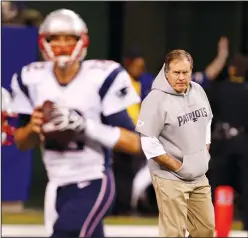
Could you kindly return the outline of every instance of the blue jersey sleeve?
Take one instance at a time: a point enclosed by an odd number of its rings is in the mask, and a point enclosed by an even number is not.
[[[127,111],[125,110],[119,112],[106,117],[103,117],[103,123],[108,125],[120,127],[133,131],[135,130],[135,125],[134,125],[132,120],[129,116]]]

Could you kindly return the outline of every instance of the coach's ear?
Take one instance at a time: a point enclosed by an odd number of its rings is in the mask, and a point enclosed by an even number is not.
[[[168,69],[164,69],[164,73],[167,80],[168,77]]]
[[[160,134],[163,129],[165,120],[165,112],[164,107],[161,106],[163,102],[164,98],[164,96],[162,92],[156,90],[152,90],[144,100],[141,105],[141,108],[139,118],[137,122],[136,129],[136,131],[146,136],[155,137],[157,138]]]

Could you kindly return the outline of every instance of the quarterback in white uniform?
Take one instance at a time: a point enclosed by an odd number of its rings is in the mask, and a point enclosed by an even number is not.
[[[15,133],[15,142],[20,149],[25,150],[31,149],[38,145],[42,145],[44,149],[43,154],[43,159],[49,180],[45,198],[45,224],[52,237],[66,238],[73,237],[104,237],[102,219],[111,207],[114,197],[115,189],[109,156],[109,150],[114,149],[130,153],[137,153],[141,152],[139,137],[132,131],[134,127],[126,111],[128,106],[138,103],[140,99],[133,88],[128,74],[119,64],[113,61],[95,60],[84,60],[89,42],[86,25],[82,19],[71,10],[61,9],[50,13],[45,19],[39,30],[39,43],[41,51],[46,61],[32,63],[22,68],[21,72],[16,73],[13,77],[11,84],[13,99],[12,109],[19,114],[21,121],[20,126]],[[44,116],[40,109],[43,103],[48,100],[55,103],[54,118],[51,120],[49,130],[56,131],[61,131],[71,128],[78,136],[68,144],[65,148],[61,148],[56,142],[45,137],[43,133],[47,128],[43,121]]]

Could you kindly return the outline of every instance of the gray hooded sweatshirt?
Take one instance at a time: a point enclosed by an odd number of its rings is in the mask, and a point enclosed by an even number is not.
[[[182,162],[181,168],[177,171],[173,172],[164,167],[160,166],[154,159],[148,159],[148,165],[151,173],[164,178],[174,180],[181,180],[187,182],[195,182],[203,177],[207,171],[210,158],[206,145],[207,124],[213,117],[209,102],[204,90],[198,83],[191,82],[189,87],[186,93],[177,93],[170,85],[165,77],[164,66],[163,67],[153,82],[152,89],[148,96],[143,100],[139,117],[136,127],[136,131],[148,137],[155,137],[160,141],[163,146],[165,151],[174,158]]]

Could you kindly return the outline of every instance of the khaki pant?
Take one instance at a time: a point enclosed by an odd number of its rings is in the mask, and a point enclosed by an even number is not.
[[[214,237],[215,224],[214,221],[214,210],[211,198],[211,191],[209,183],[206,177],[194,184],[190,184],[179,181],[168,180],[152,174],[152,180],[156,195],[159,211],[159,237],[185,237],[186,230],[188,231],[191,237]]]

